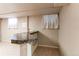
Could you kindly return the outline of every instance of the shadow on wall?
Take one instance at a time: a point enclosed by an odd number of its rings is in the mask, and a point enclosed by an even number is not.
[[[40,31],[38,35],[39,45],[43,45],[54,46],[58,46],[58,44],[53,40],[54,38],[52,40],[44,34],[41,32]]]

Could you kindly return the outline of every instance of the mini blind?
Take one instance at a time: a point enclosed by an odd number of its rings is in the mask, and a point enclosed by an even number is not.
[[[54,15],[43,15],[43,25],[44,29],[57,29],[58,27],[58,15],[56,14],[52,14]]]
[[[13,28],[17,28],[17,18],[8,18],[8,28],[13,29]]]

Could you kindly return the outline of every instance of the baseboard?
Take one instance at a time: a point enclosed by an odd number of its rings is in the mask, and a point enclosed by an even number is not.
[[[43,45],[37,45],[40,46],[45,47],[56,48],[60,48],[56,46],[55,46]]]

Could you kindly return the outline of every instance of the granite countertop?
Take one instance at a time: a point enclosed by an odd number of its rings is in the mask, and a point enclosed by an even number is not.
[[[31,31],[30,34],[34,34],[40,32],[38,31]]]
[[[11,43],[14,44],[22,44],[27,43],[32,41],[30,40],[11,40]],[[31,31],[30,34],[31,35],[38,33],[38,31]]]
[[[28,42],[28,40],[11,40],[11,43],[14,44],[23,44]]]

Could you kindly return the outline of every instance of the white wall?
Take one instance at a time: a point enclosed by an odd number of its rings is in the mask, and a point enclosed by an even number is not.
[[[0,20],[0,41],[1,39],[1,18]]]
[[[63,55],[79,55],[79,4],[70,4],[70,5],[63,7],[61,11],[60,12],[60,23],[59,36],[59,44]]]

